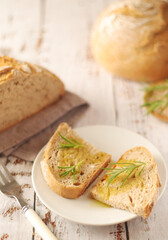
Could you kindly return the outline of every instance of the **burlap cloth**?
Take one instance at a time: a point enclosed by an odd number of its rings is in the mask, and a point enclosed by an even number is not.
[[[0,133],[0,153],[5,156],[7,156],[11,154],[15,156],[24,160],[30,161],[34,161],[37,154],[40,150],[48,141],[55,131],[55,130],[60,122],[65,121],[71,124],[74,124],[74,120],[77,119],[77,115],[79,116],[83,109],[88,105],[85,100],[76,95],[72,93],[67,91],[62,99],[58,102],[50,106],[29,118],[19,123],[19,124]]]

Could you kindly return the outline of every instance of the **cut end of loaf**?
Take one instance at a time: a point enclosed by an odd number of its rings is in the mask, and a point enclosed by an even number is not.
[[[60,79],[55,75],[47,70],[39,66],[25,62],[19,61],[10,57],[4,56],[0,58],[0,115],[0,132],[5,130],[17,124],[23,120],[37,113],[48,106],[58,101],[60,97],[64,95],[65,90],[64,85]]]

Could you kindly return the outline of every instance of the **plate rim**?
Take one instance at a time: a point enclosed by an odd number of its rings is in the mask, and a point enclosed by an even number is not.
[[[126,220],[117,221],[114,223],[88,223],[80,221],[77,221],[67,216],[56,210],[55,210],[44,201],[39,194],[39,193],[34,182],[34,178],[35,168],[39,161],[39,157],[47,146],[47,142],[46,145],[44,145],[38,153],[34,160],[32,168],[32,175],[31,177],[33,188],[41,202],[50,210],[54,212],[56,214],[72,222],[84,225],[93,226],[106,226],[127,222],[138,217],[138,215],[131,213],[134,215],[128,218],[130,219]],[[162,196],[165,191],[167,184],[168,177],[167,175],[168,173],[166,163],[164,158],[160,152],[154,144],[149,140],[145,137],[133,131],[126,128],[120,127],[119,126],[98,124],[99,125],[88,125],[80,127],[74,128],[74,130],[79,130],[83,128],[102,127],[107,127],[118,128],[118,129],[126,131],[138,136],[139,137],[143,138],[149,142],[160,154],[162,159],[162,162],[164,166],[166,179],[165,178],[164,186],[162,191],[159,195],[156,205]],[[50,189],[48,185],[47,187]]]

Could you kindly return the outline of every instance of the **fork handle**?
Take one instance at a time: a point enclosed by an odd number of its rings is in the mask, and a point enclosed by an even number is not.
[[[34,227],[44,240],[57,240],[57,239],[45,224],[33,209],[29,208],[26,212],[25,210],[25,214],[27,218]]]

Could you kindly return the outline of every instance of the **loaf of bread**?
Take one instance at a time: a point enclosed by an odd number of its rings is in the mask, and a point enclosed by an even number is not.
[[[93,198],[97,200],[107,204],[113,207],[129,211],[143,217],[143,218],[147,218],[152,210],[153,207],[158,197],[159,193],[160,182],[159,180],[157,166],[152,155],[146,148],[142,147],[135,147],[122,155],[118,162],[119,163],[129,163],[142,162],[146,164],[140,176],[139,174],[142,168],[133,171],[127,179],[122,187],[121,186],[126,176],[128,176],[129,172],[124,172],[117,176],[116,179],[111,182],[109,186],[108,185],[109,175],[105,175],[97,184],[97,185],[93,187],[90,193]],[[117,165],[116,169],[124,167],[129,165],[124,164],[122,165]]]
[[[164,0],[124,0],[120,1],[115,1],[106,9],[99,16],[93,28],[91,39],[91,46],[94,58],[106,69],[116,75],[132,80],[144,82],[152,82],[164,79],[168,76],[168,5],[168,1]]]
[[[151,113],[156,117],[163,121],[168,122],[168,80],[166,80],[150,85],[146,90],[146,92],[144,96],[144,105],[147,109],[147,113]]]
[[[25,119],[38,112],[44,108],[57,101],[64,93],[64,86],[61,80],[56,76],[47,70],[39,66],[25,62],[18,61],[12,58],[5,56],[0,57],[0,132],[16,124]]]
[[[75,133],[69,125],[65,123],[61,123],[53,136],[50,140],[45,150],[43,158],[41,161],[41,167],[44,178],[50,188],[58,194],[66,198],[78,198],[102,171],[101,167],[102,168],[107,166],[110,160],[111,156],[108,154],[101,151],[94,146],[88,143]],[[79,147],[70,145],[70,141],[77,144],[77,141],[81,146]],[[67,146],[62,148],[59,146],[66,146]],[[65,137],[67,140],[66,142]]]

